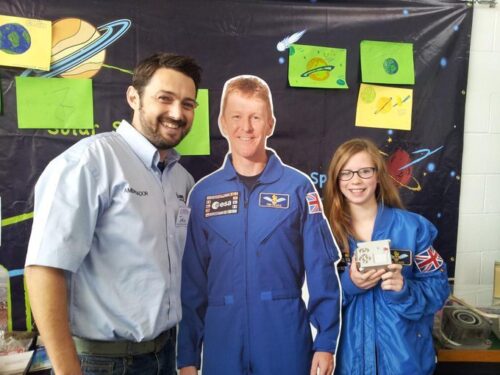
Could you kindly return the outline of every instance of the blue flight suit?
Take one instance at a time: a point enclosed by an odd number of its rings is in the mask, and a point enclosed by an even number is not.
[[[337,355],[337,364],[335,374],[382,375],[408,374],[415,375],[429,375],[433,373],[436,359],[432,336],[433,316],[444,304],[450,292],[447,278],[446,265],[442,259],[431,246],[438,232],[433,224],[418,214],[381,205],[378,209],[372,240],[391,239],[391,249],[399,249],[401,253],[410,250],[413,260],[409,266],[403,266],[404,285],[402,290],[398,292],[381,290],[380,284],[368,290],[358,288],[351,280],[348,270],[349,263],[341,274],[343,293],[342,332]],[[350,242],[350,259],[357,246],[351,237]]]
[[[335,353],[339,336],[341,301],[339,281],[336,266],[341,257],[323,213],[320,199],[312,183],[304,174],[282,163],[275,153],[268,150],[269,161],[254,188],[250,192],[239,179],[228,155],[222,168],[198,182],[190,193],[189,202],[191,213],[183,261],[181,292],[183,312],[178,341],[178,368],[192,365],[200,368],[200,357],[203,343],[203,375],[271,374],[309,375],[313,351],[325,351]],[[308,309],[300,295],[306,272],[309,296]],[[317,328],[318,332],[313,344],[309,322]]]

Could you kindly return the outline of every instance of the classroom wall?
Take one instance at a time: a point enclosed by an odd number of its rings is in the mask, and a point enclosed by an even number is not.
[[[479,306],[491,305],[492,300],[494,260],[500,261],[500,5],[497,1],[496,8],[491,8],[487,5],[474,5],[474,8],[465,118],[465,127],[458,237],[455,282],[455,294],[469,303]]]

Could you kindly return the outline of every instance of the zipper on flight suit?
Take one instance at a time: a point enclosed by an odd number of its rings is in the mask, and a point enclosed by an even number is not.
[[[244,251],[245,267],[244,275],[245,279],[245,294],[246,328],[246,337],[245,339],[247,343],[247,362],[245,370],[248,374],[252,374],[252,368],[250,350],[250,320],[248,310],[249,303],[248,264],[248,259],[249,255],[248,250],[248,236],[249,214],[249,200],[252,193],[255,189],[261,183],[257,180],[250,190],[247,187],[247,186],[239,181],[240,184],[243,188],[244,200],[243,198],[245,213],[245,221],[244,225],[245,239]]]
[[[244,307],[245,315],[245,341],[247,350],[246,351],[246,361],[244,370],[246,373],[250,373],[250,360],[251,356],[250,353],[249,316],[248,308],[249,304],[248,281],[248,224],[249,218],[248,212],[249,196],[251,192],[247,189],[246,185],[242,183],[238,180],[240,185],[243,189],[243,201],[245,213],[244,220],[244,252],[243,256],[244,262],[244,276],[245,298],[245,309]]]

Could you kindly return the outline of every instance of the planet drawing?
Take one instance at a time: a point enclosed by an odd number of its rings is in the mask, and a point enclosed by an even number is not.
[[[6,53],[11,54],[21,54],[25,52],[30,48],[31,44],[31,37],[27,29],[23,26],[19,24],[15,23],[8,23],[0,26],[0,50]]]
[[[388,97],[382,96],[377,100],[376,107],[374,114],[383,113],[387,113],[391,111],[392,107],[391,103],[392,101],[392,97]]]
[[[104,50],[125,34],[131,25],[131,21],[127,19],[121,19],[110,22],[96,28],[87,22],[76,18],[64,18],[53,23],[53,32],[52,53],[50,70],[46,72],[29,69],[24,71],[20,76],[26,76],[35,75],[41,77],[52,77],[56,76],[76,78],[92,78],[100,69],[104,61],[106,51]]]
[[[386,160],[388,171],[395,182],[401,187],[414,191],[421,191],[422,189],[419,182],[415,178],[413,175],[413,166],[421,162],[444,148],[444,146],[440,146],[432,150],[425,148],[413,151],[412,154],[418,156],[412,160],[409,153],[399,146]],[[427,166],[427,171],[434,172],[436,168],[435,163],[431,162]],[[410,186],[410,181],[413,181],[412,186]],[[453,173],[453,177],[455,177],[457,173]],[[382,153],[386,156],[388,154]]]
[[[366,85],[361,92],[360,96],[362,101],[368,104],[374,101],[376,97],[376,91],[374,87],[369,85]]]
[[[308,61],[306,65],[307,71],[301,74],[301,77],[308,77],[312,79],[317,81],[321,81],[325,80],[329,78],[330,74],[329,72],[333,70],[334,66],[330,65],[323,59],[319,57],[313,57]]]
[[[396,60],[392,58],[388,58],[384,60],[383,65],[384,71],[388,74],[392,75],[397,73],[399,68],[398,64]]]
[[[53,23],[51,64],[54,65],[59,61],[97,39],[101,36],[94,26],[87,22],[76,18],[64,18]],[[70,77],[89,78],[95,75],[101,67],[107,51],[103,50],[80,64],[60,74],[60,76],[66,78]]]
[[[388,171],[390,175],[397,184],[410,190],[415,191],[420,191],[421,189],[420,183],[413,177],[412,172],[413,174],[412,160],[408,152],[400,148],[399,148],[388,157],[386,162]],[[413,186],[408,185],[413,179]]]

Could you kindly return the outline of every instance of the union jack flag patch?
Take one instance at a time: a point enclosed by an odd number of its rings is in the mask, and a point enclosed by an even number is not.
[[[438,269],[442,266],[444,261],[435,249],[431,245],[428,249],[416,255],[415,256],[415,263],[418,268],[420,272],[430,272],[434,271]]]
[[[306,199],[308,206],[308,210],[309,214],[312,214],[321,213],[321,207],[320,198],[319,198],[317,193],[315,192],[310,192],[306,194]]]

